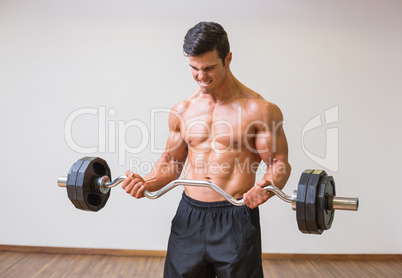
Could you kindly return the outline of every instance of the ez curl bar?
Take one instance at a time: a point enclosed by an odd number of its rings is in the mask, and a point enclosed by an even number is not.
[[[334,217],[335,210],[349,210],[358,211],[359,199],[356,197],[339,197],[335,196],[335,183],[333,177],[328,175],[324,170],[306,170],[302,173],[297,189],[289,196],[273,185],[268,185],[262,189],[272,192],[284,201],[292,204],[292,209],[296,211],[296,216],[299,229],[301,232],[311,234],[320,234],[331,227]],[[73,164],[68,173],[67,177],[59,177],[57,182],[59,186],[67,188],[68,197],[75,207],[82,210],[93,211],[98,211],[104,207],[110,195],[110,189],[121,183],[127,177],[121,176],[112,181],[110,169],[105,160],[97,157],[84,157]],[[170,183],[156,192],[150,192],[145,189],[144,196],[150,199],[156,199],[162,196],[175,187],[180,185],[185,186],[191,186],[208,187],[215,191],[229,202],[236,206],[240,206],[245,205],[243,199],[237,200],[213,182],[207,181],[178,179]]]

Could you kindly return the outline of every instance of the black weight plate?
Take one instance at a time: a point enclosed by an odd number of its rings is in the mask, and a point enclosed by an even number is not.
[[[77,198],[82,210],[93,211],[97,211],[104,207],[110,195],[110,191],[106,194],[101,193],[96,187],[96,179],[101,176],[107,175],[111,179],[110,169],[107,164],[103,159],[95,157],[84,157],[82,165],[79,170],[77,177],[76,186]]]
[[[91,160],[95,159],[95,157],[86,157],[82,158],[83,162],[79,170],[78,171],[76,183],[76,187],[77,201],[78,201],[80,205],[82,210],[90,210],[85,200],[86,198],[85,193],[86,191],[90,191],[92,187],[91,180],[88,184],[88,180],[85,180],[85,175],[87,171],[90,171],[89,165],[90,165]]]
[[[326,176],[321,180],[319,186],[318,184],[317,199],[317,206],[316,210],[317,214],[317,221],[318,225],[321,230],[325,230],[327,228],[324,224],[325,220],[325,216],[324,215],[326,212],[325,191],[326,185],[329,181],[329,176]]]
[[[324,170],[314,170],[314,172],[312,173],[308,182],[305,206],[306,216],[306,222],[308,229],[311,234],[321,234],[322,230],[318,227],[316,210],[317,196],[318,185],[323,176],[327,175]]]
[[[80,160],[79,160],[73,164],[68,173],[67,178],[66,188],[67,188],[68,197],[73,204],[76,208],[81,209],[81,206],[78,200],[76,190],[76,183],[78,172],[78,171],[82,165],[83,161],[81,158]]]
[[[332,200],[335,195],[335,184],[334,180],[332,176],[327,176],[322,178],[318,187],[317,198],[317,222],[319,227],[322,231],[327,230],[331,227],[334,217],[335,210],[332,207]]]
[[[95,181],[99,177],[107,175],[111,181],[111,176],[110,169],[105,160],[99,158],[95,158],[90,161],[90,163],[88,167],[84,174],[84,184],[91,185],[85,187],[85,202],[88,207],[90,211],[98,211],[104,207],[110,195],[110,190],[105,194],[101,193]]]
[[[302,233],[309,233],[306,221],[305,205],[307,189],[308,182],[311,174],[312,174],[313,170],[305,170],[302,174],[298,185],[296,201],[296,214],[297,222],[299,229]]]

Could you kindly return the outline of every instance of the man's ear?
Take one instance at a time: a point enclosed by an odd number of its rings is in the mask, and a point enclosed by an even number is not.
[[[229,66],[232,60],[232,52],[229,52],[226,57],[225,60],[225,67]]]

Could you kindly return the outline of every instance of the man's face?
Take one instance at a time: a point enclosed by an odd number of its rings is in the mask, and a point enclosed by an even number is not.
[[[231,52],[228,56],[225,61],[226,67],[223,63],[216,50],[205,53],[199,56],[189,56],[189,62],[194,80],[198,83],[201,89],[202,93],[207,94],[211,94],[218,88],[222,85],[226,75],[226,70],[230,62]]]

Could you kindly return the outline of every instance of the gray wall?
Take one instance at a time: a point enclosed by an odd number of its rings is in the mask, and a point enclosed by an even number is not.
[[[66,196],[66,190],[56,186],[57,176],[66,175],[73,162],[86,155],[101,156],[108,161],[114,177],[139,164],[141,174],[158,158],[167,136],[167,109],[184,98],[197,87],[191,76],[187,58],[183,57],[181,46],[185,32],[200,20],[211,20],[221,23],[229,33],[233,54],[232,70],[237,78],[269,100],[280,106],[284,114],[293,171],[285,190],[289,195],[296,188],[300,174],[305,168],[322,168],[335,177],[338,196],[359,196],[361,203],[358,213],[338,211],[332,228],[321,236],[304,235],[298,231],[294,213],[289,205],[276,198],[261,206],[263,238],[263,251],[267,253],[402,253],[400,194],[401,121],[402,9],[402,1],[302,1],[209,1],[94,1],[13,1],[2,0],[0,4],[0,115],[1,125],[0,166],[2,177],[0,200],[0,244],[160,250],[165,250],[170,227],[182,190],[177,188],[159,200],[132,199],[119,188],[114,188],[106,208],[97,213],[76,210]]]

